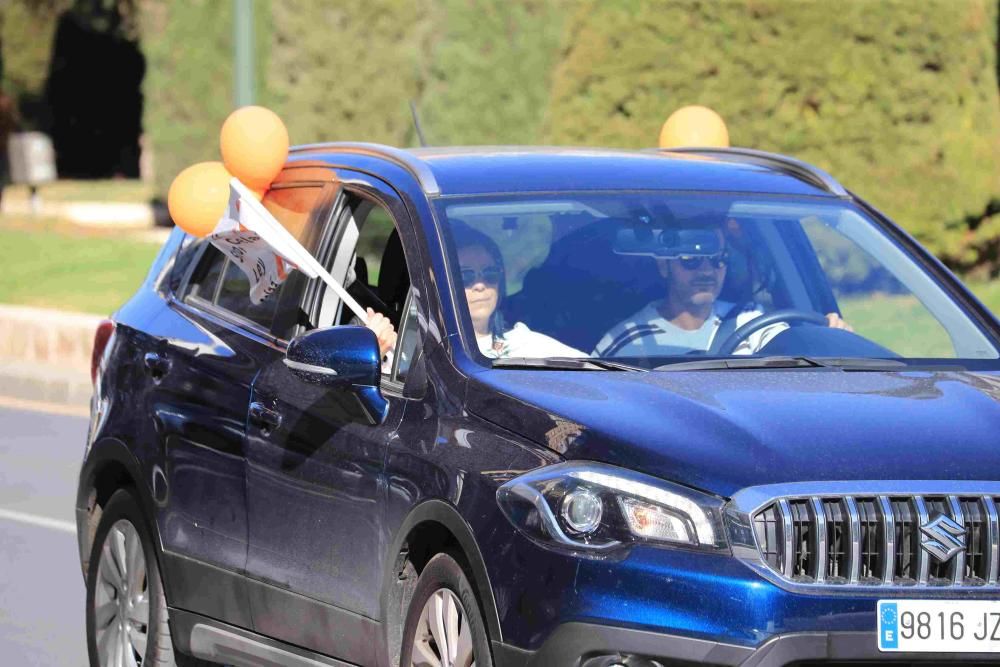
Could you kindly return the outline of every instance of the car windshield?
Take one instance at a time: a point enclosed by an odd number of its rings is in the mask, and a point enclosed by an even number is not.
[[[901,245],[852,203],[833,199],[663,192],[606,192],[440,198],[435,205],[447,231],[454,282],[467,310],[480,353],[495,360],[550,359],[571,367],[598,368],[596,364],[568,364],[574,356],[616,361],[602,367],[631,366],[649,369],[699,358],[890,359],[996,359],[999,353],[992,339]]]

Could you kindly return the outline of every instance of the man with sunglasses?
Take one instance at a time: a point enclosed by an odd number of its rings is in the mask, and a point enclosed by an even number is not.
[[[724,232],[719,224],[664,230],[656,239],[659,246],[654,253],[659,271],[665,280],[667,288],[665,298],[653,302],[609,330],[598,343],[593,353],[596,357],[657,357],[682,355],[694,352],[714,352],[732,331],[764,313],[755,303],[736,304],[718,299],[726,277],[729,258]],[[738,345],[732,354],[743,355],[756,353],[778,334],[789,326],[784,323],[776,323],[750,335]],[[827,315],[829,327],[851,329],[835,312]]]

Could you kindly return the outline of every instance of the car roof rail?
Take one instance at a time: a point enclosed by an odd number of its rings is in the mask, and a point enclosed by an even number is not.
[[[422,190],[429,195],[441,194],[440,188],[433,173],[428,165],[413,154],[408,151],[394,147],[375,143],[351,142],[329,142],[295,146],[290,149],[290,155],[300,155],[308,153],[347,153],[365,155],[381,158],[397,165],[409,172],[418,182]]]
[[[715,156],[733,161],[767,166],[814,185],[839,197],[850,197],[849,192],[830,174],[806,162],[784,155],[746,148],[736,147],[677,147],[673,148],[654,148],[649,150],[656,152],[688,153],[702,155]]]

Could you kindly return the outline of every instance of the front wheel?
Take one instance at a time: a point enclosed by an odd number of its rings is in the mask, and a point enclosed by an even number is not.
[[[475,593],[463,570],[456,560],[447,554],[438,554],[429,561],[421,573],[409,604],[405,622],[400,663],[401,667],[493,667],[487,632]]]

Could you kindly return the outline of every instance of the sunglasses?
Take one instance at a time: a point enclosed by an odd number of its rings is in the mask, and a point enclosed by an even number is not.
[[[461,275],[462,281],[465,287],[471,287],[481,281],[488,286],[498,286],[503,277],[503,273],[501,269],[495,266],[488,266],[479,271],[469,268],[461,268]]]
[[[690,271],[698,269],[702,266],[703,262],[708,261],[710,267],[714,269],[721,269],[727,266],[729,259],[728,253],[723,252],[709,256],[680,256],[677,260],[684,269]]]

